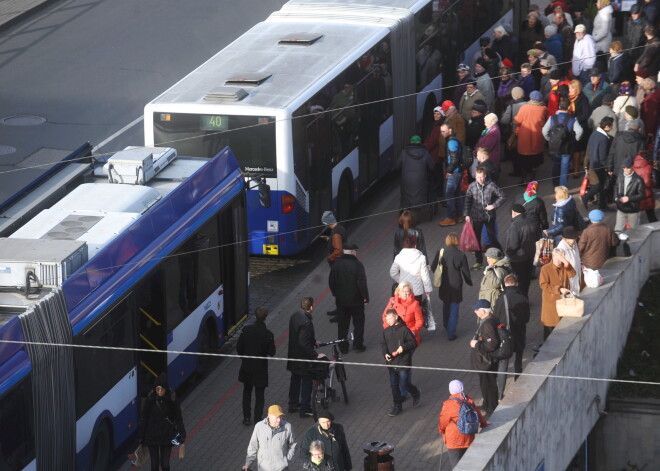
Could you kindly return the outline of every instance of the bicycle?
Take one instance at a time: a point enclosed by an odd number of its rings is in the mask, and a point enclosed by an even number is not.
[[[332,359],[327,359],[327,362],[317,363],[312,363],[312,374],[313,386],[311,398],[311,407],[314,420],[318,421],[318,414],[321,409],[328,409],[331,401],[336,403],[340,400],[335,389],[333,387],[335,378],[340,384],[342,392],[344,403],[348,405],[349,401],[346,385],[347,377],[338,346],[340,343],[353,340],[352,332],[346,339],[341,339],[319,343],[318,347],[333,346],[333,352]]]

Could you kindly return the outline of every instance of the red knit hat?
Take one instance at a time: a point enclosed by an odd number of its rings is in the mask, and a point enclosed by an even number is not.
[[[506,67],[510,69],[512,69],[514,66],[512,62],[507,58],[504,58],[502,61],[502,66]]]

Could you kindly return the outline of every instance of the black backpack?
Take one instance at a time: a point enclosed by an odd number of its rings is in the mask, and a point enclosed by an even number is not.
[[[499,339],[499,345],[497,349],[490,353],[491,360],[503,360],[511,358],[513,354],[513,340],[512,335],[510,331],[505,324],[501,323],[497,326],[497,331]]]
[[[551,118],[551,127],[548,133],[548,140],[549,152],[552,154],[567,154],[573,127],[574,118],[569,116],[567,113],[561,113],[567,117],[562,121],[559,120],[558,115],[553,115]]]
[[[469,169],[472,165],[474,160],[473,153],[471,148],[463,144],[460,140],[455,137],[449,138],[454,140],[458,143],[459,147],[459,167],[461,171]]]

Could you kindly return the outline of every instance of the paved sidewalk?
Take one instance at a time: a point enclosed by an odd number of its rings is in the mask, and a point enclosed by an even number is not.
[[[58,0],[0,0],[0,29],[8,28],[35,11],[57,1]]]

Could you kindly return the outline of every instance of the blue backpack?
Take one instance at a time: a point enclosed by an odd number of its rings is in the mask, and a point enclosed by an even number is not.
[[[478,414],[472,405],[468,402],[455,397],[449,398],[461,403],[458,418],[458,422],[455,422],[460,433],[465,434],[477,434],[479,427],[479,418]]]

